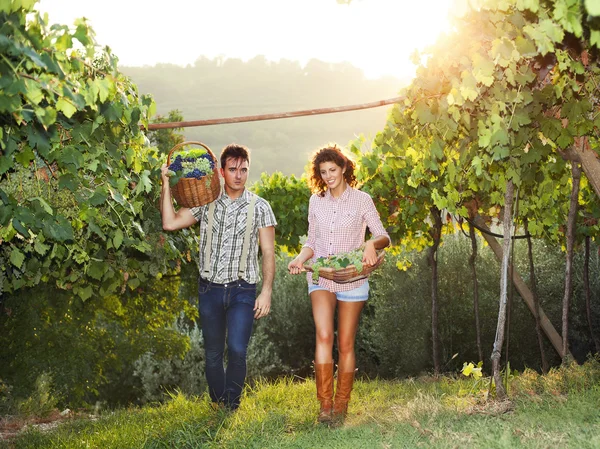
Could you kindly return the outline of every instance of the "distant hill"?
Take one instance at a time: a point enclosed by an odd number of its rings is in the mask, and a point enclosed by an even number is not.
[[[172,110],[180,110],[186,121],[282,112],[371,102],[397,96],[401,87],[408,83],[392,77],[370,80],[365,78],[361,70],[347,63],[333,64],[311,59],[303,68],[299,62],[286,60],[271,62],[261,55],[246,62],[238,59],[200,58],[193,64],[185,67],[168,64],[140,67],[120,67],[138,86],[141,93],[152,94],[157,104],[157,114],[165,116]],[[389,106],[364,110],[297,118],[186,128],[183,132],[187,140],[199,140],[205,143],[218,155],[222,147],[233,142],[244,144],[251,149],[251,180],[257,180],[262,172],[280,171],[287,175],[301,175],[311,152],[327,142],[334,142],[345,145],[357,135],[363,133],[370,139],[384,126]]]

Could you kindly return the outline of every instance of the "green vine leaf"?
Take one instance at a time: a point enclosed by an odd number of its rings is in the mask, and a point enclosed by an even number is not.
[[[15,248],[13,248],[10,254],[10,262],[16,267],[20,269],[23,265],[24,259],[25,261],[25,256],[19,249]]]
[[[71,118],[73,115],[77,110],[77,109],[70,100],[63,97],[59,99],[56,105],[57,110],[61,111],[67,118]]]
[[[600,1],[596,0],[584,0],[584,4],[587,11],[591,16],[600,16]]]
[[[123,241],[124,236],[122,231],[119,229],[117,229],[113,238],[113,245],[115,249],[119,249],[120,248]]]

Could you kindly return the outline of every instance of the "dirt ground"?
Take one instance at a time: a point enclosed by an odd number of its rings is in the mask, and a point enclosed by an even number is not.
[[[62,423],[76,419],[89,418],[94,418],[88,414],[82,413],[75,413],[68,409],[63,411],[55,410],[45,417],[32,417],[26,418],[14,416],[0,416],[0,440],[9,441],[22,432],[30,428],[36,428],[42,432],[54,429]]]

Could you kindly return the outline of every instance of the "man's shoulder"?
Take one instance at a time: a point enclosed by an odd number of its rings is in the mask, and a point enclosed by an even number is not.
[[[250,201],[253,195],[254,196],[256,197],[255,203],[260,206],[266,206],[270,207],[270,203],[265,199],[258,195],[252,192],[248,192],[250,196],[249,199]]]
[[[256,211],[258,211],[263,214],[266,214],[274,216],[272,208],[269,202],[265,199],[255,194],[250,192],[250,194],[255,196],[256,197],[254,209]]]
[[[208,207],[208,203],[207,205],[197,206],[189,208],[190,211],[197,221],[200,219],[207,209]]]

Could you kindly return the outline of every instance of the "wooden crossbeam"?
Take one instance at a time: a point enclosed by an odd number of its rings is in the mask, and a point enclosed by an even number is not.
[[[303,110],[288,112],[236,117],[211,119],[204,120],[160,123],[153,123],[148,125],[147,130],[151,130],[181,128],[222,124],[226,124],[255,121],[271,120],[304,116],[309,116],[350,111],[373,108],[379,107],[404,101],[406,97],[402,96],[368,103],[349,105],[345,106]]]

